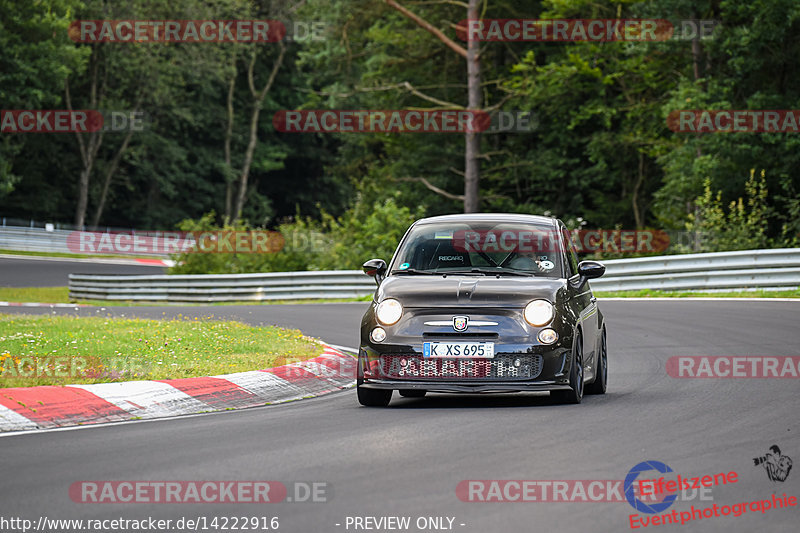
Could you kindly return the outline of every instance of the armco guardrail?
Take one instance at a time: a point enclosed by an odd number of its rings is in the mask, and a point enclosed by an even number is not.
[[[353,298],[371,294],[375,289],[375,281],[359,270],[346,271],[322,271],[217,275],[93,275],[69,274],[70,297],[81,299],[180,302],[214,302]]]
[[[72,232],[65,230],[53,230],[49,231],[38,228],[4,227],[0,227],[0,249],[41,252],[71,253],[67,246],[67,236]]]
[[[365,296],[375,292],[374,280],[357,270],[217,275],[163,275],[127,276],[70,274],[70,297],[80,299],[179,302],[213,302],[348,298]],[[607,271],[605,276],[590,283],[594,290],[617,291],[648,289],[668,290],[706,290],[766,288],[792,289],[800,287],[800,249],[773,249],[651,257],[604,261]]]
[[[673,291],[678,290],[707,290],[773,288],[791,289],[800,287],[800,249],[786,249],[749,250],[743,251],[649,257],[603,261],[607,268],[605,276],[591,282],[592,290],[611,291],[622,291],[647,289]]]
[[[60,229],[47,229],[35,227],[0,226],[0,249],[22,251],[68,253],[81,253],[80,250],[71,249],[68,245],[68,238],[71,234],[76,242],[80,239],[74,235],[82,233],[70,230]],[[107,253],[115,255],[126,255],[147,256],[167,258],[169,254],[163,254],[134,250],[127,252],[109,248]],[[134,230],[118,230],[126,233],[135,234]],[[160,238],[150,238],[157,243],[161,242]],[[163,245],[157,244],[156,248],[165,249]],[[99,231],[94,234],[108,233]],[[90,232],[84,232],[87,236]]]

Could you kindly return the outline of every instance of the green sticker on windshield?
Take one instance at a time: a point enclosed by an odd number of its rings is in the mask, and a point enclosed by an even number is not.
[[[402,270],[408,269],[410,267],[410,263],[401,263],[403,264],[399,265],[399,269]]]
[[[452,239],[453,237],[453,231],[436,231],[435,234],[434,238],[437,239]]]

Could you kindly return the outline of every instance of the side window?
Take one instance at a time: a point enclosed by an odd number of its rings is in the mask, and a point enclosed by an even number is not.
[[[564,251],[567,262],[567,267],[569,271],[567,274],[568,278],[577,274],[578,270],[578,263],[574,245],[573,244],[569,233],[566,229],[562,227],[561,230],[563,243],[566,249]]]

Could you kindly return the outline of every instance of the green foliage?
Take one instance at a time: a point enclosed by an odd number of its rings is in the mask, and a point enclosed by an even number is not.
[[[768,243],[766,228],[768,210],[765,171],[761,171],[759,179],[755,177],[755,169],[751,169],[750,176],[745,183],[746,201],[741,197],[729,204],[726,212],[722,200],[722,192],[712,193],[710,180],[705,181],[703,195],[696,199],[696,212],[689,215],[687,230],[699,233],[701,241],[701,251],[709,252],[765,248]]]
[[[537,127],[527,132],[488,132],[481,135],[481,210],[548,214],[568,220],[582,218],[593,228],[652,228],[709,232],[700,250],[800,245],[800,135],[785,133],[692,134],[671,131],[665,122],[670,112],[686,109],[800,109],[800,4],[795,0],[670,0],[597,2],[593,0],[510,0],[481,2],[482,18],[628,18],[713,19],[720,22],[711,38],[657,42],[487,42],[481,44],[482,108],[533,113]],[[305,0],[287,20],[324,22],[324,39],[287,43],[285,62],[263,104],[241,228],[269,228],[283,233],[286,244],[282,252],[263,256],[185,256],[176,271],[259,271],[354,268],[373,255],[388,258],[402,232],[414,217],[460,212],[463,205],[464,135],[428,133],[410,134],[352,133],[300,134],[275,132],[270,119],[278,109],[394,109],[466,106],[466,62],[438,39],[384,3],[370,0]],[[238,178],[248,140],[252,97],[246,73],[252,47],[244,44],[74,44],[65,30],[74,19],[225,19],[274,18],[287,4],[268,0],[144,0],[130,4],[105,0],[0,0],[0,98],[4,109],[64,108],[65,83],[68,79],[75,109],[92,104],[92,69],[106,85],[96,106],[124,110],[140,106],[148,118],[146,130],[134,134],[112,177],[101,225],[164,230],[176,226],[195,229],[224,227],[226,184]],[[0,135],[0,215],[62,222],[72,220],[82,161],[74,135]],[[460,2],[403,2],[405,6],[461,44],[452,26],[467,15]],[[102,197],[102,181],[124,136],[109,131],[98,152],[89,191],[89,218]],[[278,52],[275,45],[258,45],[254,84],[262,85]],[[234,122],[230,139],[230,163],[225,157],[228,87],[233,79]],[[764,176],[738,180],[754,167],[764,170]],[[433,192],[420,178],[451,196]]]
[[[318,254],[322,235],[315,227],[303,219],[296,222],[282,224],[278,229],[284,240],[284,245],[280,252],[272,253],[208,253],[188,252],[172,255],[177,264],[168,271],[173,274],[226,273],[242,273],[309,270],[314,255]],[[234,225],[229,224],[219,225],[215,223],[216,215],[213,211],[196,220],[188,219],[181,222],[178,226],[181,231],[192,232],[219,231],[242,231],[263,230],[263,228],[254,228],[243,220]]]
[[[800,195],[786,176],[780,183],[785,195],[776,195],[779,207],[777,217],[781,222],[781,231],[779,245],[783,247],[800,247]]]
[[[381,258],[387,261],[391,258],[400,239],[411,224],[423,215],[421,210],[413,211],[407,207],[399,206],[392,197],[382,202],[377,202],[370,206],[360,202],[338,219],[326,214],[322,224],[329,238],[330,246],[329,250],[319,256],[314,266],[322,270],[333,269],[359,269],[364,261],[373,258]]]
[[[64,80],[74,71],[80,71],[88,56],[88,50],[76,48],[68,36],[67,28],[83,4],[80,0],[45,0],[18,2],[14,0],[0,0],[0,101],[3,109],[31,109],[59,107],[62,102]],[[16,166],[31,143],[30,136],[2,134],[0,138],[0,198],[8,195],[21,180],[24,174]]]
[[[337,218],[323,211],[323,221],[319,222],[299,217],[294,221],[281,224],[278,229],[283,237],[284,245],[280,251],[272,253],[200,253],[188,252],[172,256],[177,264],[169,270],[174,274],[231,273],[358,269],[366,260],[376,257],[388,260],[393,254],[398,242],[413,221],[421,216],[421,210],[414,211],[398,205],[393,198],[381,202],[377,202],[369,206],[361,202]],[[182,231],[197,232],[221,230],[232,231],[248,231],[256,229],[243,222],[235,225],[218,226],[214,222],[216,215],[212,212],[197,220],[183,220],[179,226]]]

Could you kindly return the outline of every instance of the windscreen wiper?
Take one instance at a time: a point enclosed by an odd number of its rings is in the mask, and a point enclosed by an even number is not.
[[[411,274],[432,275],[440,275],[443,273],[441,272],[426,270],[422,270],[411,268],[400,270],[395,270],[391,271],[391,275],[402,274]]]
[[[529,277],[533,275],[533,274],[510,270],[500,270],[481,268],[473,268],[469,270],[465,270],[447,271],[447,274],[471,274],[494,275],[500,276],[504,275]]]
[[[495,275],[500,276],[504,275],[513,276],[518,276],[529,277],[533,275],[532,273],[529,273],[518,271],[502,269],[480,268],[472,268],[469,272],[476,273],[481,273],[487,275]]]

